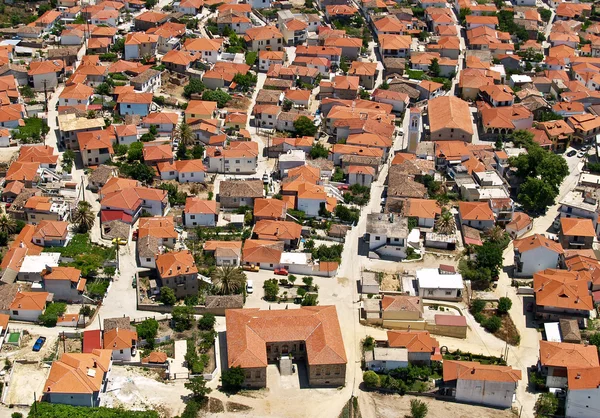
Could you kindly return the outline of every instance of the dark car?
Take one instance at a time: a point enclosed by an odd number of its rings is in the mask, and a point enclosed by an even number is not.
[[[577,152],[578,151],[572,150],[568,152],[567,155],[569,157],[571,157],[577,154]]]
[[[33,351],[35,352],[39,352],[44,344],[46,340],[46,337],[39,337],[33,346]]]

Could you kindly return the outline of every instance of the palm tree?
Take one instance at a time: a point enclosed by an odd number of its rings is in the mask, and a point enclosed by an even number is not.
[[[16,222],[12,217],[8,217],[5,213],[0,218],[0,232],[8,234],[10,234],[15,232],[17,227]]]
[[[246,274],[238,267],[228,266],[224,266],[215,270],[212,276],[213,285],[218,294],[224,295],[235,294],[241,290],[245,284],[246,280]]]
[[[189,125],[185,122],[181,122],[177,127],[174,132],[174,138],[179,140],[180,145],[189,146],[193,146],[195,143],[195,137],[193,132]]]
[[[454,234],[455,228],[455,220],[453,214],[446,210],[445,209],[435,223],[435,230],[440,233],[448,235]]]
[[[72,215],[72,221],[77,227],[80,231],[85,232],[89,231],[93,227],[95,220],[95,215],[91,210],[91,206],[88,202],[84,201],[80,201],[75,211]]]
[[[486,235],[489,241],[494,242],[499,242],[503,240],[505,235],[505,231],[499,226],[494,226],[486,231]]]

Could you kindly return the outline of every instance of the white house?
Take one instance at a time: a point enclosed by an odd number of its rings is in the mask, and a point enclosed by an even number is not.
[[[122,116],[129,115],[139,115],[143,117],[147,116],[149,113],[150,104],[152,103],[153,93],[123,93],[116,99],[119,106],[119,112]]]
[[[375,176],[375,168],[368,166],[357,166],[353,165],[348,167],[348,184],[351,185],[358,184],[365,187],[369,187],[373,181]]]
[[[598,222],[598,213],[599,205],[597,199],[592,194],[584,192],[571,190],[567,194],[560,202],[559,217],[588,219],[592,220],[593,225],[597,235],[600,233],[600,225]]]
[[[565,416],[568,418],[597,418],[600,412],[600,367],[594,367],[592,368],[569,368],[567,371],[568,385],[566,401],[566,409]]]
[[[117,139],[118,143],[120,144],[129,146],[133,143],[138,141],[138,135],[137,126],[132,124],[127,125],[120,125],[114,126]]]
[[[103,341],[103,347],[106,349],[112,350],[112,356],[113,360],[131,361],[136,354],[138,336],[136,331],[117,327],[109,330],[104,330]]]
[[[250,0],[249,2],[251,5],[253,10],[254,9],[261,9],[270,8],[271,6],[271,0]]]
[[[196,38],[185,40],[184,49],[194,54],[200,54],[202,60],[209,63],[214,64],[220,60],[223,49],[222,45],[223,41],[218,39]]]
[[[433,228],[437,217],[441,214],[441,208],[436,200],[411,198],[412,199],[407,199],[403,209],[403,215],[408,218],[417,218],[417,225],[422,228]]]
[[[423,298],[441,300],[461,300],[464,286],[462,277],[459,273],[453,274],[442,274],[439,269],[431,268],[417,270],[416,275],[419,290],[419,295]]]
[[[404,348],[375,347],[373,350],[364,352],[366,369],[381,372],[386,372],[400,368],[405,368],[409,366],[408,355],[408,350]]]
[[[215,226],[219,211],[219,207],[216,201],[212,200],[205,200],[194,197],[187,197],[184,212],[184,224],[186,227],[205,226]]]
[[[303,183],[298,187],[297,196],[297,209],[305,212],[305,216],[314,217],[319,216],[319,212],[324,205],[329,212],[333,211],[334,207],[330,207],[330,200],[334,198],[328,198],[323,185],[316,185],[309,183]]]
[[[495,219],[494,214],[490,207],[488,202],[459,202],[459,219],[461,224],[480,230],[486,230],[492,228],[495,223]]]
[[[10,143],[11,135],[9,130],[5,128],[0,128],[0,147],[9,147]]]
[[[61,45],[82,45],[84,37],[84,32],[78,29],[73,29],[71,30],[65,30],[61,32],[60,41]]]
[[[39,317],[45,310],[47,302],[51,301],[52,295],[47,292],[24,292],[18,291],[9,307],[9,313],[10,319],[31,322],[37,322]]]
[[[207,171],[210,172],[241,174],[248,173],[255,173],[258,159],[258,145],[256,142],[240,141],[235,141],[230,143],[227,148],[215,147],[208,147],[206,150],[206,155],[208,159],[208,166]]]
[[[406,258],[407,254],[408,238],[408,223],[407,219],[391,213],[387,214],[372,213],[367,215],[367,222],[366,233],[363,239],[369,244],[369,252],[373,252],[380,257],[396,259],[401,259]]]
[[[389,104],[393,106],[393,111],[400,113],[404,111],[407,107],[410,101],[410,99],[408,95],[404,93],[381,89],[376,89],[372,94],[372,99],[377,102]]]
[[[511,408],[518,383],[522,378],[520,370],[516,370],[509,366],[485,365],[476,362],[445,360],[443,366],[443,378],[444,384],[449,386],[457,401],[486,405],[501,408]]]
[[[72,106],[83,105],[87,107],[90,103],[90,100],[94,93],[94,89],[84,84],[75,83],[65,87],[61,93],[59,97],[59,106]]]
[[[206,169],[202,160],[198,159],[196,160],[180,160],[172,162],[164,162],[158,163],[157,167],[162,180],[177,180],[181,183],[195,182],[196,183],[204,183],[205,179]]]
[[[538,272],[549,268],[554,269],[558,267],[564,252],[560,244],[549,239],[539,234],[535,234],[531,236],[513,241],[514,247],[515,276],[524,277],[531,277]]]

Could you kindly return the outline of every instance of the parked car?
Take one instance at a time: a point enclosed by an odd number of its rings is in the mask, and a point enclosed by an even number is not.
[[[263,174],[262,178],[263,184],[268,184],[269,182],[269,177],[267,173]]]
[[[276,275],[280,275],[287,276],[289,274],[287,270],[284,268],[278,268],[274,270],[274,274]]]
[[[37,339],[33,346],[33,351],[35,352],[39,352],[43,346],[47,338],[42,336]]]
[[[582,158],[585,157],[586,153],[584,151],[580,151],[577,155],[578,158]]]
[[[132,239],[133,241],[137,241],[138,239],[139,234],[139,230],[134,230],[136,231],[133,231],[132,235]]]
[[[571,157],[577,154],[578,153],[574,150],[572,150],[567,153],[567,157]]]
[[[136,288],[137,284],[137,279],[135,276],[132,281],[132,287],[135,288]]]
[[[246,265],[242,266],[242,268],[244,271],[258,272],[260,270],[258,266],[254,265]]]
[[[248,294],[252,294],[253,292],[253,281],[251,280],[247,280],[246,287],[246,291]]]

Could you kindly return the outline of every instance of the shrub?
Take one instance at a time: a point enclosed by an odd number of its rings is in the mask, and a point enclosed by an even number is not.
[[[244,371],[239,366],[230,368],[222,373],[221,380],[224,389],[229,390],[235,391],[239,390],[242,386],[245,379]]]
[[[276,279],[270,279],[265,281],[263,285],[264,293],[265,294],[264,299],[268,301],[276,301],[278,293],[279,293],[279,287],[278,280]]]
[[[173,326],[176,332],[182,332],[191,329],[192,325],[193,318],[194,312],[193,308],[188,306],[177,306],[173,308],[172,313]]]
[[[501,297],[498,304],[497,308],[497,312],[500,314],[506,314],[510,310],[512,306],[512,302],[510,298],[506,297]]]
[[[63,315],[66,310],[66,303],[61,303],[53,302],[47,306],[45,312],[41,315],[40,315],[38,319],[40,323],[44,326],[48,327],[52,327],[56,326],[59,317]]]
[[[207,313],[202,316],[202,317],[198,322],[198,328],[202,330],[208,331],[213,330],[216,322],[215,314]]]
[[[496,316],[493,316],[489,318],[482,322],[483,327],[489,332],[492,333],[496,332],[501,328],[502,324],[502,322],[500,318]]]
[[[368,336],[363,340],[362,345],[364,351],[372,351],[375,346],[375,340],[372,336]]]
[[[175,304],[177,301],[176,297],[173,290],[165,286],[164,285],[161,289],[160,294],[160,299],[163,304],[171,306]]]
[[[159,324],[156,320],[152,318],[148,318],[136,326],[137,333],[139,338],[145,340],[150,343],[152,343],[158,332]]]
[[[373,371],[367,371],[363,373],[363,380],[366,386],[370,388],[374,388],[382,386],[381,385],[381,383],[379,375]]]
[[[480,313],[485,308],[487,304],[488,303],[483,300],[479,299],[473,299],[471,303],[471,313],[476,314],[476,313]]]

